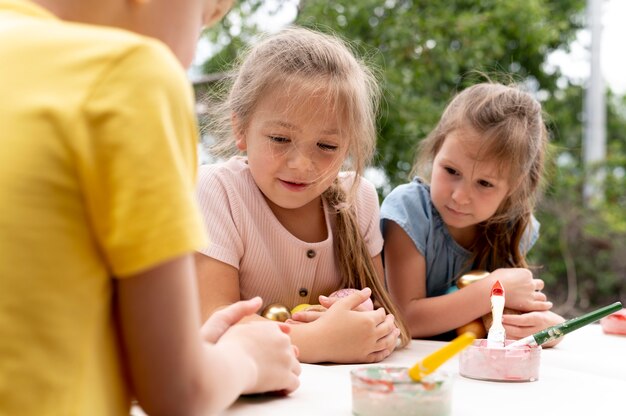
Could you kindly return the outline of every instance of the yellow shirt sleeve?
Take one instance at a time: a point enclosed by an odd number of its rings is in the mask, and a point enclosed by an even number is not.
[[[112,66],[88,97],[85,111],[91,131],[80,145],[82,186],[98,242],[115,276],[123,276],[143,270],[168,259],[201,247],[205,242],[193,192],[197,166],[197,128],[194,116],[192,92],[178,63],[173,60],[155,59],[145,55],[155,54],[155,48],[144,48],[133,50]]]

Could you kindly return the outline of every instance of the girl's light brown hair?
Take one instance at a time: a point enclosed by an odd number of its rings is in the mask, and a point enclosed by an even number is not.
[[[375,152],[377,132],[376,122],[380,93],[376,78],[372,72],[352,51],[349,45],[338,37],[302,28],[290,27],[257,42],[243,58],[238,69],[233,75],[228,95],[221,106],[214,106],[222,117],[213,117],[208,127],[215,141],[210,150],[214,155],[225,157],[237,153],[233,136],[231,117],[236,116],[238,130],[245,131],[260,99],[270,91],[285,91],[284,104],[296,106],[300,103],[290,103],[289,88],[296,88],[312,92],[325,94],[327,100],[341,116],[340,130],[347,140],[347,152],[342,168],[356,173],[354,182],[346,192],[335,178],[333,184],[322,196],[336,212],[335,252],[343,281],[343,287],[359,288],[371,287],[374,301],[378,301],[388,312],[393,314],[401,331],[401,345],[406,345],[410,339],[406,326],[376,272],[372,259],[359,228],[353,207],[354,195],[358,187],[360,178]]]
[[[475,143],[477,151],[476,162],[483,160],[495,161],[501,173],[506,172],[510,191],[492,217],[479,225],[478,236],[471,249],[473,255],[469,261],[472,268],[492,271],[500,267],[528,267],[525,256],[528,241],[522,241],[523,237],[529,239],[532,214],[543,183],[544,167],[548,138],[540,103],[529,94],[518,87],[486,82],[474,85],[460,92],[449,104],[437,125],[430,135],[420,143],[412,174],[419,174],[425,178],[430,178],[433,161],[447,136],[456,129],[471,128],[476,134],[480,143]]]

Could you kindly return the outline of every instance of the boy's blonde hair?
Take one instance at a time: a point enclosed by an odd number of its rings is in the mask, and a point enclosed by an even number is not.
[[[528,267],[525,257],[525,251],[520,250],[520,243],[532,225],[531,218],[541,188],[544,172],[544,163],[548,140],[540,103],[529,94],[518,87],[488,82],[474,85],[460,92],[449,104],[434,130],[420,144],[412,174],[419,174],[425,178],[430,178],[433,161],[447,136],[456,129],[471,128],[478,136],[476,161],[495,161],[500,172],[506,172],[510,191],[491,218],[479,225],[478,236],[471,249],[473,255],[469,262],[472,268],[492,271],[500,267]],[[525,241],[521,249],[529,245]]]
[[[347,140],[347,152],[342,168],[355,171],[355,180],[347,193],[340,185],[339,180],[335,179],[332,185],[322,196],[336,212],[335,250],[341,273],[344,287],[361,288],[368,286],[372,289],[374,299],[396,317],[396,322],[402,333],[401,337],[403,347],[409,340],[408,331],[378,276],[355,217],[353,202],[360,178],[375,152],[377,135],[376,122],[380,93],[376,78],[368,67],[353,54],[348,44],[337,37],[302,28],[291,27],[263,39],[254,45],[246,55],[235,73],[229,93],[222,105],[217,107],[221,118],[213,117],[208,127],[215,141],[210,148],[212,154],[222,157],[237,154],[231,117],[236,116],[238,130],[245,131],[260,99],[269,92],[295,86],[308,92],[321,93],[340,115],[340,130]]]

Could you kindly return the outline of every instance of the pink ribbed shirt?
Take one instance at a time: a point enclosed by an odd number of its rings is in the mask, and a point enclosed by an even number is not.
[[[328,207],[324,205],[328,235],[325,241],[310,243],[298,239],[285,229],[274,215],[254,181],[244,157],[234,157],[226,162],[200,166],[197,191],[199,204],[204,217],[210,244],[201,253],[233,266],[239,270],[240,299],[248,299],[258,295],[262,297],[265,305],[278,302],[290,308],[302,303],[318,303],[318,295],[328,295],[340,287],[341,279],[333,249],[334,215],[329,216]],[[383,240],[379,227],[379,207],[377,194],[373,184],[362,178],[355,200],[356,213],[361,231],[371,255],[375,256],[382,251]]]

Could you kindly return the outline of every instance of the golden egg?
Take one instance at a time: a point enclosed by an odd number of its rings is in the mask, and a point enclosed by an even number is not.
[[[304,303],[302,304],[300,304],[291,309],[291,315],[293,315],[298,312],[301,311],[305,310],[312,305]]]
[[[487,333],[483,319],[479,318],[457,328],[456,330],[457,336],[467,332],[473,332],[476,336],[476,338],[480,339],[485,337]],[[473,270],[463,275],[457,280],[456,284],[459,289],[461,289],[477,281],[482,279],[490,274],[488,271],[480,270]]]
[[[266,307],[262,312],[262,316],[268,319],[275,321],[283,322],[291,318],[291,314],[289,308],[281,304],[275,303],[276,304],[271,304]]]
[[[486,334],[487,335],[485,327],[481,319],[477,319],[463,325],[456,329],[457,336],[467,332],[471,332],[475,334],[477,339],[485,338]]]
[[[463,275],[457,280],[456,284],[459,289],[461,289],[476,281],[480,280],[490,274],[488,271],[480,270],[473,270]]]

